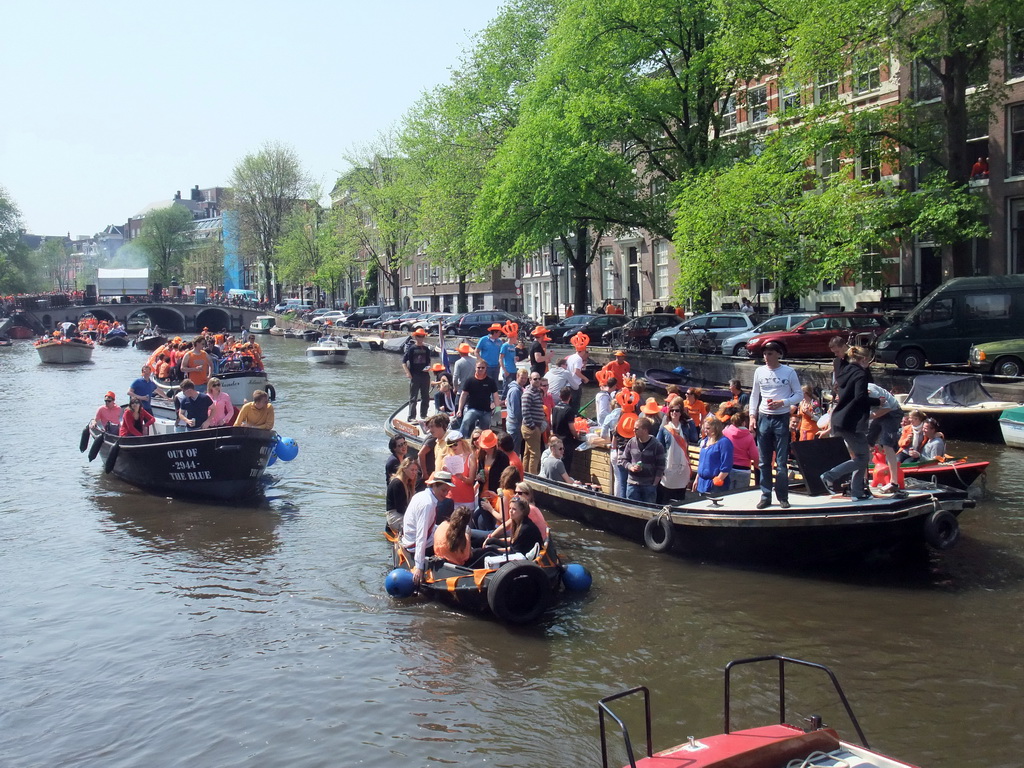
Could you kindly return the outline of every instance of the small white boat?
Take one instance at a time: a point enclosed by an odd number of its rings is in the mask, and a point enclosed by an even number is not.
[[[1015,407],[1003,411],[999,420],[1000,429],[1005,443],[1009,446],[1024,449],[1024,407]]]
[[[943,429],[953,424],[976,425],[986,421],[990,423],[998,418],[1003,411],[1020,406],[1017,402],[995,400],[982,384],[980,377],[960,374],[926,374],[915,377],[909,394],[894,395],[904,411],[920,410],[938,419]]]
[[[77,364],[91,361],[94,348],[94,344],[86,339],[74,338],[72,339],[61,339],[43,340],[36,342],[35,346],[38,352],[42,363],[53,364]]]
[[[309,361],[324,364],[340,364],[345,362],[349,347],[346,343],[334,337],[326,337],[306,348],[306,356]]]
[[[270,333],[276,322],[276,317],[272,316],[257,316],[255,320],[249,325],[249,332],[256,334],[265,334]]]

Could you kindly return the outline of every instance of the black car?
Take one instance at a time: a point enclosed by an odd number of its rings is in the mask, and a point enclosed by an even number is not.
[[[482,310],[467,313],[445,326],[445,335],[472,337],[479,338],[487,334],[487,329],[494,323],[501,325],[511,321],[518,324],[521,335],[529,333],[536,325],[531,321],[527,321],[508,312],[497,310]]]
[[[620,327],[626,324],[629,320],[625,315],[617,315],[596,314],[576,316],[568,320],[575,320],[578,316],[584,319],[575,324],[565,332],[562,340],[555,339],[552,334],[552,342],[569,344],[572,336],[579,332],[586,334],[590,339],[592,344],[600,344],[606,332]]]
[[[344,320],[344,325],[348,327],[360,327],[365,320],[375,321],[383,315],[385,311],[389,311],[393,308],[386,307],[379,305],[371,305],[358,308]]]

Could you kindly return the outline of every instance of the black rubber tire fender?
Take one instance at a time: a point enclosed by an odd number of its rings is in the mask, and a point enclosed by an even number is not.
[[[517,561],[503,566],[497,570],[491,578],[487,588],[487,602],[494,616],[504,622],[516,624],[527,624],[536,621],[545,609],[550,588],[547,576],[542,567],[532,562]]]
[[[90,431],[89,426],[85,426],[81,434],[79,450],[84,453],[87,449],[89,445],[90,435]]]
[[[269,399],[271,402],[276,401],[276,389],[273,385],[268,383],[266,386],[266,390],[268,394]]]
[[[960,537],[960,527],[956,516],[948,510],[938,509],[929,514],[924,523],[924,534],[926,542],[933,548],[940,551],[949,550],[956,545]]]
[[[113,471],[119,452],[120,444],[115,443],[112,447],[104,463],[104,471],[108,474]]]
[[[104,435],[100,434],[93,441],[88,453],[88,459],[90,462],[94,460],[99,453],[104,442]]]
[[[659,553],[667,551],[672,548],[674,533],[671,521],[667,515],[659,514],[649,519],[644,528],[644,543],[651,551]]]

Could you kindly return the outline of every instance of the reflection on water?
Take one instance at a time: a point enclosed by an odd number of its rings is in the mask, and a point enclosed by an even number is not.
[[[345,367],[309,366],[298,341],[266,339],[280,431],[300,443],[298,460],[275,464],[266,498],[251,507],[216,507],[150,496],[106,475],[77,450],[81,427],[108,389],[124,393],[143,359],[135,350],[97,350],[91,366],[42,368],[29,344],[0,351],[0,408],[11,420],[0,448],[0,553],[3,709],[0,749],[5,766],[272,765],[594,765],[599,761],[594,703],[604,695],[641,682],[652,688],[656,746],[721,729],[721,667],[731,658],[780,651],[834,666],[874,746],[934,768],[1019,765],[1024,739],[1019,730],[1024,577],[1024,451],[953,441],[951,452],[992,461],[988,485],[977,509],[965,511],[959,548],[910,563],[837,564],[813,573],[738,569],[649,553],[641,545],[550,516],[565,557],[585,564],[595,576],[590,594],[565,599],[534,628],[510,628],[431,602],[390,600],[382,589],[388,550],[381,533],[386,445],[380,425],[407,393],[397,356],[353,349]],[[775,694],[752,685],[736,713],[747,726],[772,715]],[[842,714],[797,680],[792,691],[811,700],[798,714],[819,711],[843,730]]]

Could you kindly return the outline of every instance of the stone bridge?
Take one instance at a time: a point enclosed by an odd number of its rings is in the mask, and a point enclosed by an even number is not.
[[[103,303],[91,305],[74,305],[62,308],[42,308],[22,313],[23,320],[30,324],[37,333],[53,329],[61,322],[76,322],[88,314],[109,322],[116,320],[127,326],[130,319],[138,319],[144,314],[164,332],[178,334],[190,334],[199,332],[205,327],[215,332],[226,328],[232,332],[244,331],[256,317],[267,312],[228,305],[180,303]]]

